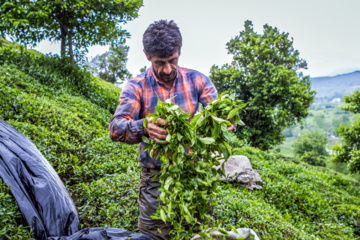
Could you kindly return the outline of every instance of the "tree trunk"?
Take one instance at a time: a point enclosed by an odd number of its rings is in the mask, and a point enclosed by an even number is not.
[[[69,52],[70,60],[70,64],[73,65],[75,64],[74,59],[74,57],[72,45],[72,34],[70,31],[68,34],[68,40]]]
[[[61,30],[61,59],[65,59],[66,55],[65,53],[66,49],[65,50],[66,46],[66,33],[64,29],[62,27]]]

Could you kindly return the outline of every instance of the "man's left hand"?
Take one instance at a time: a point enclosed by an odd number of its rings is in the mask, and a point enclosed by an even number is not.
[[[228,126],[227,127],[228,131],[230,131],[231,132],[235,130],[237,126],[236,122],[234,125]]]

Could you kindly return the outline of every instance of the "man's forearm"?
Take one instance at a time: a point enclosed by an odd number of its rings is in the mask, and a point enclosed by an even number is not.
[[[135,144],[140,142],[142,137],[144,134],[144,130],[143,123],[144,119],[136,120],[131,119],[127,118],[120,118],[114,117],[111,122],[109,126],[110,134],[110,138],[114,141],[119,141],[124,142],[130,144]]]

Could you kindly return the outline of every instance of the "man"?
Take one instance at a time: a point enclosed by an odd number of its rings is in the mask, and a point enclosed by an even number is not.
[[[121,141],[131,144],[140,143],[140,149],[139,162],[142,168],[141,174],[140,193],[140,214],[138,223],[140,231],[157,239],[170,239],[169,234],[171,226],[159,220],[152,219],[151,216],[156,212],[159,202],[157,198],[159,194],[158,190],[160,186],[159,179],[153,177],[160,174],[161,161],[150,157],[148,152],[143,150],[146,145],[141,139],[144,135],[156,141],[165,140],[168,132],[163,127],[165,120],[160,118],[152,125],[152,118],[149,118],[147,129],[143,127],[143,122],[147,115],[155,112],[158,97],[163,101],[170,99],[181,108],[184,112],[189,111],[192,118],[198,109],[198,104],[207,105],[209,101],[216,99],[217,92],[212,82],[204,75],[194,70],[178,67],[178,61],[181,53],[182,41],[182,37],[179,29],[173,21],[160,20],[150,25],[145,32],[143,36],[143,40],[144,52],[147,58],[151,63],[151,67],[146,71],[142,73],[134,79],[128,81],[120,95],[120,103],[109,126],[111,139],[115,141]],[[233,130],[232,125],[229,130]]]

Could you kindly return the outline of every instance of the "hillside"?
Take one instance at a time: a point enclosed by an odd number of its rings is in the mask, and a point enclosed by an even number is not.
[[[316,96],[316,100],[328,100],[330,101],[335,98],[340,98],[342,99],[345,95],[349,95],[357,89],[360,89],[360,71],[356,71],[351,73],[339,75],[331,77],[321,77],[311,78],[311,88],[317,92]]]
[[[137,162],[138,146],[112,142],[109,138],[108,124],[117,105],[120,89],[99,79],[80,69],[66,65],[60,59],[41,56],[37,57],[32,53],[22,54],[2,47],[0,51],[0,117],[15,127],[32,141],[55,168],[71,195],[78,209],[81,227],[109,226],[137,232],[139,173],[139,166]],[[360,201],[359,182],[324,169],[289,161],[268,153],[243,145],[237,153],[247,155],[263,179],[266,185],[262,190],[250,191],[235,184],[222,184],[222,192],[217,198],[219,206],[215,211],[214,220],[219,226],[230,229],[232,224],[235,228],[246,227],[251,228],[258,233],[261,239],[355,239],[360,237]],[[24,227],[14,199],[10,195],[6,186],[0,182],[0,239],[27,239],[29,235],[28,229]]]

